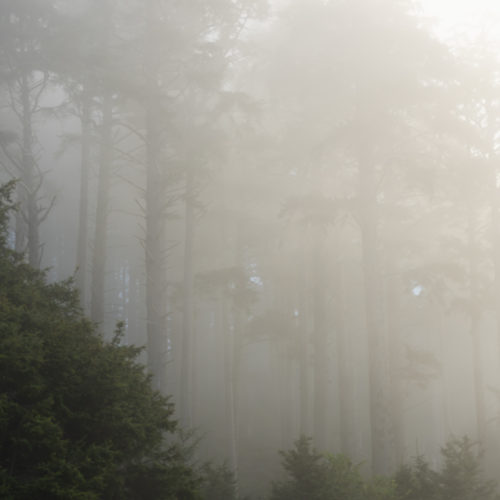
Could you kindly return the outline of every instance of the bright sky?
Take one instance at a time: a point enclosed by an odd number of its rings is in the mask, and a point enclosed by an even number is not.
[[[435,18],[438,24],[437,33],[445,40],[449,40],[455,38],[464,42],[463,38],[467,39],[481,34],[485,35],[489,38],[498,40],[500,49],[500,0],[420,0],[420,3],[423,8],[426,15]]]

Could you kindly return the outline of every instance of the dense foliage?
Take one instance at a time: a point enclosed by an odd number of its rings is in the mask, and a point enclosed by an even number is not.
[[[461,439],[451,439],[441,450],[443,464],[440,471],[434,471],[423,457],[416,457],[413,462],[400,468],[395,477],[397,484],[398,493],[402,500],[491,500],[500,498],[496,491],[496,484],[492,481],[484,480],[482,469],[482,452],[478,449],[478,445],[465,436]]]
[[[170,445],[165,443],[165,436],[172,436],[177,426],[172,416],[173,408],[166,398],[153,390],[142,365],[137,362],[138,348],[121,344],[120,328],[111,343],[105,343],[96,332],[94,325],[84,318],[78,305],[77,296],[70,283],[47,284],[44,274],[24,263],[22,257],[6,247],[6,227],[9,195],[13,185],[2,187],[1,195],[3,202],[0,206],[0,489],[0,497],[22,499],[90,499],[94,498],[147,499],[194,498],[198,484],[196,476],[185,460],[182,448],[171,439]]]
[[[287,477],[284,481],[274,484],[270,500],[334,500],[338,499],[361,500],[386,500],[397,499],[396,490],[396,484],[388,478],[377,477],[369,481],[364,480],[357,465],[353,464],[350,459],[342,455],[323,455],[312,448],[310,439],[303,437],[295,442],[295,446],[292,450],[281,452],[283,464]]]
[[[442,468],[436,472],[422,456],[415,458],[412,463],[401,467],[393,478],[377,477],[367,481],[362,476],[358,467],[343,455],[327,455],[319,453],[312,448],[310,439],[303,437],[296,441],[294,449],[281,452],[283,467],[286,473],[286,480],[274,484],[270,500],[417,500],[494,500],[500,498],[496,491],[496,483],[484,479],[481,464],[481,453],[477,449],[477,444],[466,437],[449,441],[441,450],[443,462]]]

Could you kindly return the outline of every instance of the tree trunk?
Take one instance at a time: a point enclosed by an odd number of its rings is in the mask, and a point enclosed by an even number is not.
[[[491,216],[492,257],[494,268],[494,309],[495,313],[497,334],[498,351],[499,361],[500,359],[500,218],[499,214],[500,206],[500,191],[497,186],[498,182],[497,175],[498,175],[495,161],[493,161],[492,172],[492,183],[493,183],[491,199]]]
[[[235,371],[235,353],[236,345],[235,341],[236,327],[234,315],[228,314],[227,305],[224,301],[222,306],[223,314],[223,322],[224,334],[223,338],[224,362],[224,379],[225,401],[225,417],[229,450],[229,464],[234,477],[236,490],[238,489],[238,450],[237,427],[236,404]]]
[[[473,363],[475,404],[477,424],[477,432],[479,441],[485,444],[486,432],[486,424],[483,385],[483,379],[481,353],[481,332],[479,327],[480,317],[480,311],[478,291],[478,277],[475,236],[475,219],[473,209],[470,205],[468,208],[468,246],[469,262],[470,308],[470,329],[471,339],[473,346]]]
[[[327,449],[326,438],[326,417],[328,397],[327,389],[328,387],[328,344],[326,318],[326,273],[323,246],[324,247],[323,235],[319,235],[316,239],[316,246],[313,253],[313,257],[314,261],[312,266],[314,275],[313,279],[314,283],[313,295],[314,353],[314,400],[313,404],[314,418],[314,440],[315,444],[318,449]]]
[[[90,161],[91,127],[91,118],[90,99],[84,88],[81,113],[81,152],[80,185],[79,216],[78,228],[76,265],[77,269],[76,276],[76,284],[80,293],[80,302],[82,309],[86,308],[87,257],[88,239],[88,188]]]
[[[403,358],[403,348],[400,336],[401,329],[398,322],[398,311],[400,310],[399,297],[400,293],[396,276],[389,276],[390,263],[388,258],[386,258],[386,271],[384,279],[384,309],[387,322],[387,333],[389,341],[388,347],[390,375],[390,390],[389,394],[390,402],[390,412],[391,418],[390,439],[388,443],[393,448],[395,462],[398,467],[403,465],[405,458],[404,431],[404,402],[403,389],[401,381],[401,362]]]
[[[307,302],[307,295],[306,242],[302,241],[300,243],[301,249],[298,270],[298,299],[297,336],[298,375],[299,381],[298,385],[299,397],[299,429],[300,435],[307,436],[309,431],[308,419],[309,389],[309,379],[308,375],[309,369],[309,349],[307,315],[308,311]]]
[[[346,333],[344,318],[344,303],[343,299],[344,287],[344,275],[342,266],[342,262],[339,260],[336,263],[335,276],[333,283],[335,290],[335,304],[334,313],[335,317],[336,351],[336,361],[338,377],[338,390],[340,442],[341,452],[348,456],[353,457],[354,451],[353,433],[352,418],[353,420],[352,396],[354,388],[353,384],[351,354],[348,344],[347,331]],[[335,258],[339,259],[340,246],[338,240],[340,236],[336,234],[335,249],[336,253]]]
[[[92,264],[91,309],[91,319],[97,323],[102,323],[104,319],[105,295],[105,284],[108,222],[111,173],[112,165],[112,141],[113,107],[111,90],[105,89],[103,96],[100,153],[97,202],[95,224],[94,244]]]
[[[386,474],[392,471],[394,465],[393,452],[389,445],[390,429],[389,401],[387,392],[389,385],[387,342],[384,325],[383,306],[383,289],[381,282],[378,253],[378,230],[376,178],[369,140],[369,133],[365,128],[365,121],[361,120],[358,133],[360,140],[358,147],[358,158],[359,162],[361,218],[362,244],[362,259],[364,279],[364,301],[368,347],[371,441],[372,445],[371,455],[372,461],[371,466],[374,473],[379,474]]]
[[[146,309],[147,319],[147,346],[148,368],[153,377],[154,387],[164,393],[166,386],[166,309],[165,228],[164,217],[165,195],[164,174],[161,162],[161,114],[158,69],[160,62],[158,39],[158,20],[161,13],[157,11],[157,2],[153,0],[145,0],[146,14],[147,44],[145,56],[146,100],[145,104],[146,138],[146,161],[145,228]]]
[[[25,194],[23,198],[24,206],[21,207],[22,213],[26,220],[26,232],[28,252],[28,261],[30,265],[36,268],[40,266],[39,216],[37,201],[38,186],[36,185],[38,180],[37,177],[33,148],[32,112],[31,105],[29,80],[27,75],[23,74],[20,80],[20,84],[22,112],[22,172],[21,177]]]
[[[183,425],[189,428],[192,426],[193,386],[193,252],[194,228],[195,220],[193,203],[194,191],[194,177],[193,166],[189,164],[186,181],[185,204],[185,235],[184,258],[183,299],[182,307],[183,311],[182,344],[181,379],[181,414]]]

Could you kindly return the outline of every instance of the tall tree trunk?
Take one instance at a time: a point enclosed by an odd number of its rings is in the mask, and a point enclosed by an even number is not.
[[[328,345],[326,315],[326,273],[324,255],[324,239],[321,234],[317,236],[313,256],[314,261],[312,265],[313,275],[313,321],[314,329],[313,333],[314,345],[314,400],[313,404],[314,414],[314,439],[316,446],[320,449],[326,449],[326,417],[328,397],[327,391],[328,385]]]
[[[238,449],[237,428],[236,399],[235,374],[237,369],[235,365],[235,349],[237,348],[235,336],[237,335],[236,326],[235,315],[228,314],[227,305],[225,302],[222,307],[223,311],[223,315],[224,335],[223,339],[224,361],[224,379],[225,401],[225,417],[229,450],[229,464],[234,477],[236,490],[238,490],[239,475],[238,474]]]
[[[79,216],[78,226],[77,249],[76,265],[77,269],[76,278],[76,284],[80,293],[80,304],[84,310],[86,305],[87,260],[88,238],[88,191],[90,160],[91,128],[91,119],[90,98],[85,88],[82,97],[81,122],[81,150],[80,183]]]
[[[389,275],[390,263],[386,255],[385,267],[386,271],[384,279],[384,310],[387,321],[387,333],[389,341],[388,350],[389,355],[390,381],[390,392],[389,390],[391,423],[389,445],[393,447],[395,463],[398,467],[403,465],[405,458],[404,431],[404,400],[402,383],[401,378],[401,362],[403,358],[403,348],[400,335],[401,329],[397,320],[400,308],[399,299],[400,295],[397,278]]]
[[[194,177],[193,166],[189,164],[186,181],[185,204],[185,231],[184,254],[183,301],[182,305],[183,311],[182,340],[181,383],[181,415],[183,424],[189,428],[192,424],[193,390],[193,252],[194,228],[195,220],[193,203],[194,201]]]
[[[147,324],[147,346],[148,368],[153,377],[155,388],[163,392],[166,388],[166,348],[167,344],[166,317],[166,304],[165,235],[164,207],[165,203],[165,191],[163,166],[161,162],[161,112],[161,93],[159,87],[158,69],[160,62],[158,35],[158,20],[162,14],[158,10],[158,3],[154,0],[145,0],[146,16],[146,31],[145,71],[146,87],[145,117],[146,125],[146,160],[145,231],[146,304]]]
[[[24,253],[26,249],[27,228],[26,219],[23,211],[26,204],[26,189],[22,182],[18,182],[16,186],[16,200],[19,205],[19,209],[15,212],[15,251],[19,253]],[[21,177],[22,179],[22,172]]]
[[[103,93],[101,134],[97,200],[95,224],[94,243],[92,263],[91,306],[91,317],[94,322],[102,323],[104,319],[105,295],[105,286],[107,243],[108,219],[109,214],[111,173],[113,157],[112,152],[112,140],[113,110],[112,93],[108,88]]]
[[[388,474],[394,466],[393,451],[389,446],[390,432],[389,402],[387,393],[389,385],[386,332],[384,327],[383,300],[378,252],[378,229],[376,175],[371,152],[370,141],[365,119],[361,119],[359,123],[358,165],[360,180],[359,192],[361,209],[362,259],[364,279],[364,302],[368,343],[369,383],[372,471],[377,474]],[[360,102],[361,107],[367,104]]]
[[[336,235],[335,246],[335,257],[337,260],[335,266],[335,276],[333,280],[334,292],[334,306],[336,345],[336,363],[337,369],[339,413],[340,445],[342,453],[348,456],[353,456],[354,450],[352,418],[353,418],[352,395],[354,389],[353,384],[351,354],[348,344],[347,333],[345,328],[344,315],[344,303],[343,299],[344,287],[344,274],[341,260],[339,258],[340,247],[339,242],[340,235]]]
[[[497,339],[498,349],[498,356],[500,361],[500,212],[500,190],[498,187],[498,173],[496,165],[496,158],[494,155],[491,162],[492,164],[491,168],[492,170],[491,180],[492,184],[491,203],[491,221],[492,255],[494,270],[494,307],[496,322]]]
[[[307,296],[307,268],[306,263],[307,259],[306,242],[301,240],[299,243],[300,247],[300,253],[298,271],[298,299],[297,336],[298,374],[299,408],[299,433],[304,436],[309,433],[308,417],[309,393],[309,335],[307,317],[308,317]]]
[[[483,385],[483,379],[481,353],[481,332],[479,327],[480,317],[480,311],[478,291],[478,274],[476,253],[475,230],[475,220],[473,206],[468,207],[468,240],[469,274],[470,298],[470,333],[473,346],[473,362],[474,384],[474,391],[478,439],[485,445],[486,431],[486,424]]]
[[[40,266],[39,216],[37,201],[38,188],[37,183],[37,175],[33,150],[32,107],[30,96],[30,85],[28,76],[23,74],[20,79],[20,86],[22,113],[22,173],[21,177],[25,193],[23,201],[24,205],[21,209],[26,221],[27,228],[26,232],[28,251],[28,261],[31,266],[36,267]]]

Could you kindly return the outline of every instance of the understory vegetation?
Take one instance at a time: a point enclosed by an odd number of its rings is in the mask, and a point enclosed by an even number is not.
[[[361,464],[355,464],[348,458],[341,454],[333,455],[320,453],[313,449],[309,438],[303,437],[296,441],[294,449],[281,452],[283,467],[286,473],[284,480],[273,485],[271,500],[441,500],[493,500],[499,498],[495,482],[484,478],[481,465],[482,454],[478,444],[466,437],[452,439],[441,449],[441,467],[433,468],[423,455],[415,457],[411,463],[401,466],[393,477],[376,476],[369,479],[363,477],[360,470]]]

